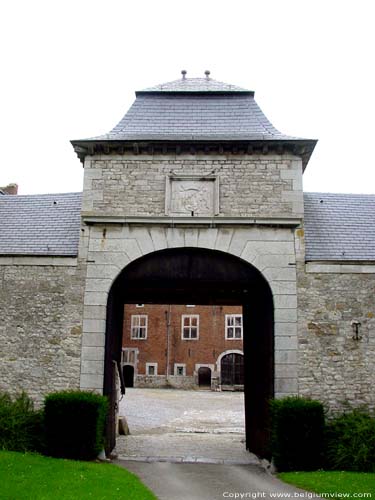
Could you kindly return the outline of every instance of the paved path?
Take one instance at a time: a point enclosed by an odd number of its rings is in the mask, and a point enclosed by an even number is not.
[[[243,393],[168,390],[164,389],[127,389],[127,393],[120,405],[120,414],[126,416],[132,435],[118,438],[116,448],[119,458],[115,463],[135,473],[156,495],[159,500],[213,500],[229,498],[241,498],[240,494],[248,494],[244,498],[273,498],[272,493],[284,493],[291,494],[302,491],[282,483],[265,471],[257,457],[246,451],[244,441],[245,435],[244,422]]]
[[[242,493],[248,495],[241,498],[262,499],[275,498],[272,493],[292,495],[303,491],[281,482],[257,466],[251,465],[244,465],[232,466],[228,465],[196,464],[149,463],[117,461],[118,464],[135,473],[155,494],[159,500],[218,500],[227,498],[238,499],[242,497],[233,495]],[[301,493],[295,497],[302,498]]]
[[[161,389],[128,389],[125,397],[120,404],[120,414],[125,415],[132,435],[118,438],[116,451],[120,458],[137,461],[156,461],[213,463],[226,464],[254,464],[259,462],[255,455],[247,452],[245,448],[243,393],[200,391],[188,391]]]
[[[176,432],[235,433],[244,434],[245,429],[244,414],[244,392],[215,392],[204,390],[193,390],[189,391],[170,389],[147,389],[127,388],[126,394],[120,403],[120,415],[126,416],[132,434],[164,433],[169,431]]]

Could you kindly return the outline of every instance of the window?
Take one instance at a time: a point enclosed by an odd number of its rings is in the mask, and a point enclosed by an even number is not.
[[[136,304],[136,308],[143,308],[144,306],[144,304]]]
[[[199,315],[182,315],[182,339],[187,340],[198,339],[199,335]]]
[[[186,374],[186,365],[184,364],[179,364],[175,363],[174,368],[174,375],[177,376],[185,376]]]
[[[191,307],[195,307],[195,305],[187,305],[185,306],[190,308]]]
[[[131,318],[131,338],[134,339],[146,339],[147,337],[147,319],[148,319],[147,315],[132,315]]]
[[[157,375],[157,371],[158,365],[157,363],[146,363],[146,375],[151,376],[155,376]]]
[[[225,338],[231,340],[238,340],[242,339],[243,335],[242,318],[242,314],[231,314],[229,315],[225,315]]]
[[[131,364],[135,365],[137,361],[137,357],[138,349],[124,348],[123,347],[122,354],[122,363],[125,364]]]

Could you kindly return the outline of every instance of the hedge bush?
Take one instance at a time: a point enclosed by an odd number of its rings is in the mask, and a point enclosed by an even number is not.
[[[306,471],[315,470],[321,468],[323,461],[324,430],[325,422],[323,405],[317,401],[296,397],[289,397],[271,401],[271,452],[275,465],[279,471]]]
[[[355,409],[341,415],[328,422],[326,429],[326,462],[325,467],[334,470],[358,471],[363,472],[375,472],[375,418],[371,417],[365,410],[361,410]]]
[[[45,399],[45,423],[47,452],[49,456],[82,460],[90,460],[96,458],[104,446],[104,432],[108,403],[107,399],[103,396],[85,391],[64,391],[48,395]]]
[[[35,451],[42,452],[44,449],[44,422],[43,411],[35,411],[32,400],[28,397],[26,393],[23,392],[13,398],[8,393],[0,393],[0,449],[12,451]]]

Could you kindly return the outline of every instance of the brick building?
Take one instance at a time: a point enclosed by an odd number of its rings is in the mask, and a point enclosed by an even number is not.
[[[149,387],[171,386],[183,388],[208,387],[215,389],[243,389],[243,341],[242,308],[238,306],[167,305],[133,304],[125,304],[122,358],[122,366],[126,386]]]

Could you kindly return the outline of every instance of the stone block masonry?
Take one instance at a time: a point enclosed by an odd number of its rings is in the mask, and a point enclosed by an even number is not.
[[[165,216],[165,195],[166,177],[176,175],[197,175],[201,176],[216,175],[219,180],[220,192],[219,215],[223,216],[240,217],[303,216],[302,181],[302,167],[301,160],[291,155],[271,155],[267,156],[245,155],[227,155],[215,156],[196,155],[140,156],[103,156],[87,157],[85,163],[83,204],[82,209],[84,213],[107,215],[146,216]]]
[[[331,411],[343,411],[348,405],[356,407],[363,405],[375,410],[374,388],[375,372],[375,266],[367,266],[367,272],[348,273],[337,267],[320,265],[319,272],[305,272],[304,267],[300,266],[297,273],[298,285],[298,307],[299,327],[298,336],[299,368],[298,377],[300,394],[322,400]],[[352,320],[360,321],[360,340],[353,340]]]
[[[2,265],[6,258],[0,258],[0,364],[1,368],[0,389],[14,394],[25,390],[36,402],[40,403],[44,395],[53,391],[71,388],[79,388],[81,359],[83,278],[81,269],[76,265],[61,265],[61,258],[58,266],[45,265],[46,259],[42,257],[27,258],[28,265],[22,265],[22,257],[17,257],[18,264]],[[48,262],[53,262],[53,258],[49,258]]]

